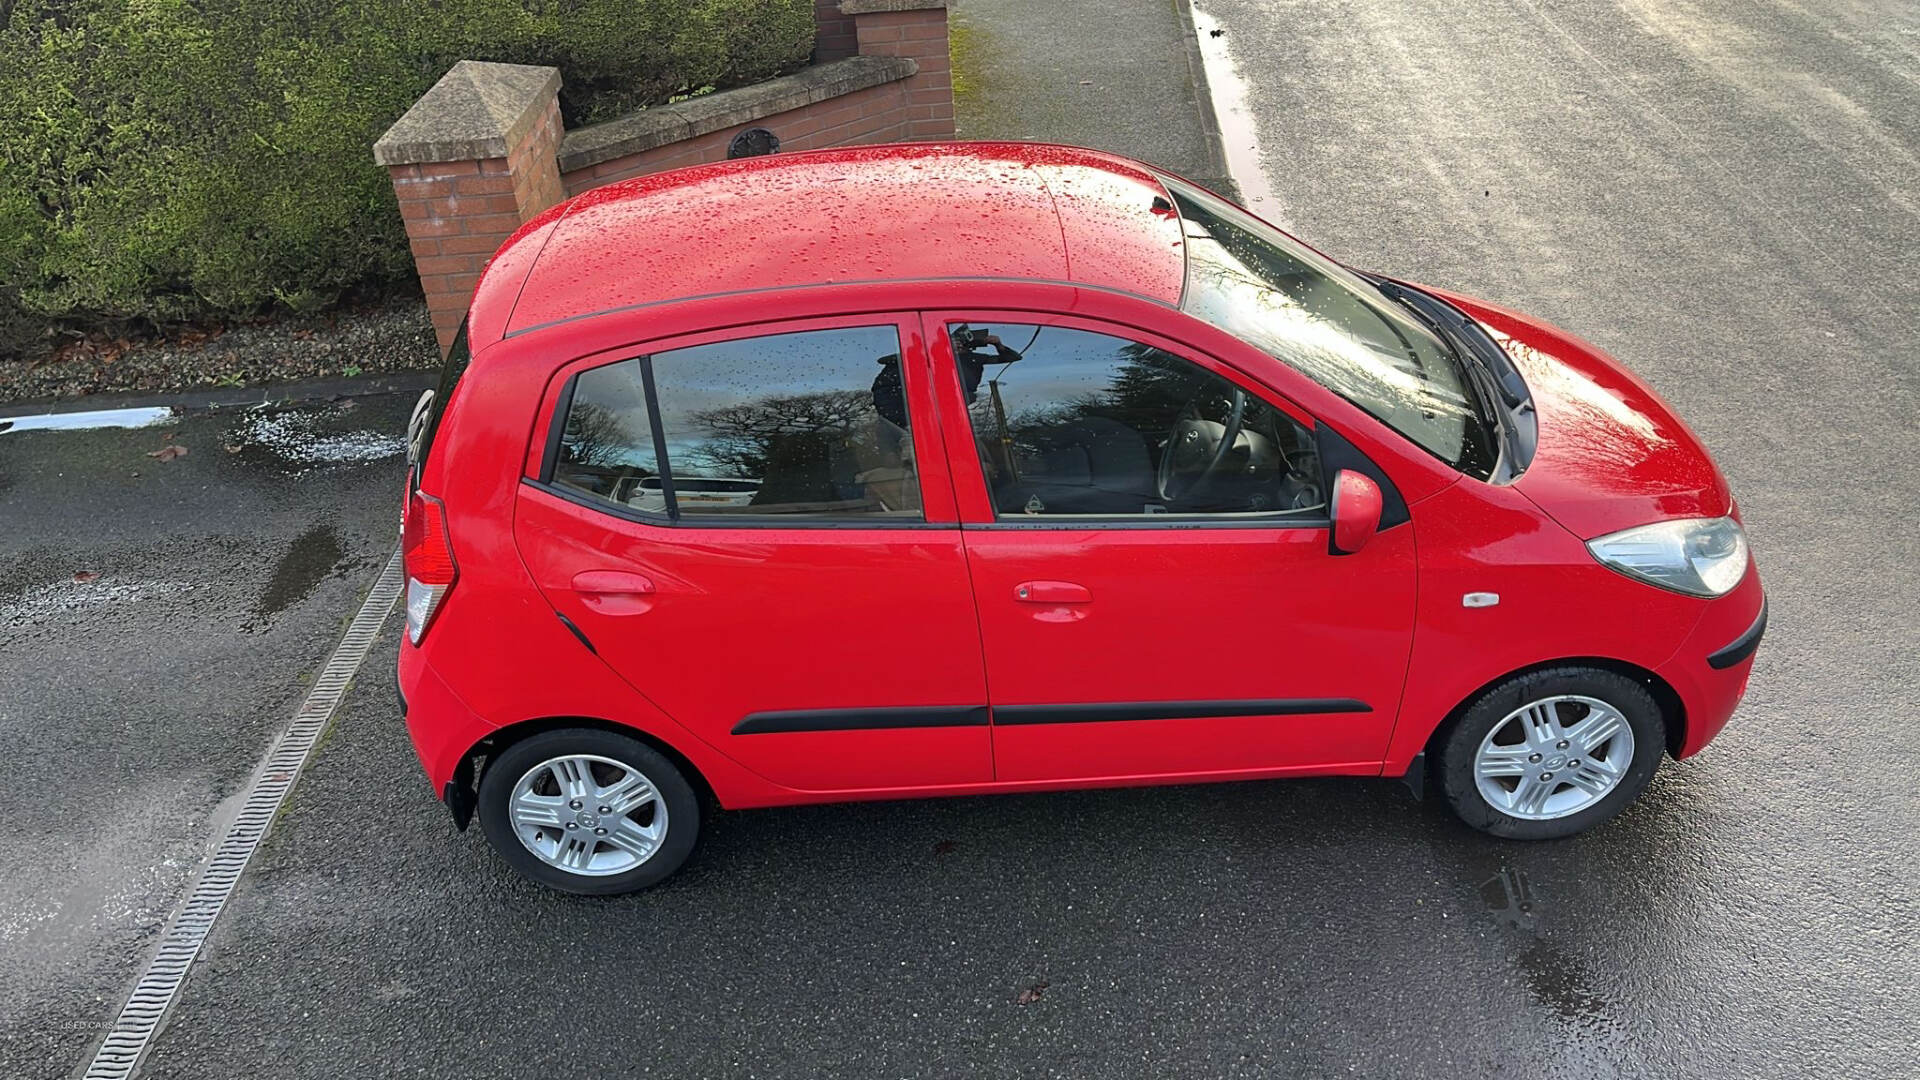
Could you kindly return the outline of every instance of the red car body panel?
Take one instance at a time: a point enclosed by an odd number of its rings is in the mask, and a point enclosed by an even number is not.
[[[1108,155],[1060,147],[987,143],[958,146],[931,143],[891,148],[881,155],[866,146],[789,155],[771,169],[766,159],[737,160],[640,177],[592,190],[571,200],[511,311],[508,333],[583,315],[710,296],[840,282],[958,281],[986,277],[1072,282],[1131,292],[1168,303],[1177,303],[1185,269],[1176,227],[1150,211],[1151,199],[1164,189],[1136,164]],[[539,241],[529,233],[508,247]]]
[[[1591,344],[1536,319],[1480,301],[1428,289],[1447,298],[1479,322],[1513,359],[1526,380],[1539,415],[1541,436],[1535,457],[1514,486],[1582,539],[1669,518],[1726,516],[1733,506],[1729,487],[1700,441],[1644,381]]]
[[[497,254],[477,289],[467,329],[474,356],[444,407],[419,485],[444,503],[458,577],[420,643],[402,645],[398,671],[411,734],[435,791],[446,792],[476,748],[542,724],[601,723],[637,730],[683,759],[726,807],[1304,774],[1402,774],[1461,703],[1510,672],[1570,660],[1607,663],[1649,678],[1677,711],[1676,757],[1694,753],[1724,726],[1744,690],[1752,658],[1718,669],[1705,660],[1754,626],[1764,606],[1757,570],[1717,600],[1667,593],[1600,566],[1583,545],[1591,536],[1668,518],[1733,513],[1725,482],[1695,438],[1641,381],[1591,346],[1518,313],[1450,295],[1515,357],[1539,410],[1539,453],[1515,484],[1468,480],[1294,369],[1177,310],[1184,264],[1177,220],[1155,203],[1165,188],[1137,163],[1072,148],[973,144],[859,148],[733,162],[647,177],[590,192],[533,220]],[[1159,345],[1235,382],[1311,427],[1329,426],[1381,469],[1410,510],[1353,556],[1329,555],[1325,525],[1245,528],[997,528],[943,325],[949,319],[1024,321],[1102,330]],[[885,325],[898,327],[926,522],[905,528],[714,528],[647,524],[594,510],[537,484],[560,389],[572,372],[649,351],[787,328]],[[1018,722],[1021,713],[1086,703],[1175,703],[1195,700],[1357,702],[1288,714],[1168,715],[1117,722]],[[908,707],[979,711],[981,723],[862,730],[735,732],[762,713]],[[604,593],[602,574],[645,577],[646,591]],[[1464,607],[1467,592],[1499,593],[1497,606]]]

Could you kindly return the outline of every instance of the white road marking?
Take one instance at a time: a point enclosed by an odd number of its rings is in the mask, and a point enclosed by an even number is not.
[[[146,427],[172,418],[176,411],[170,407],[138,407],[118,409],[62,413],[51,413],[6,417],[0,417],[0,433],[30,430],[76,430],[113,427],[124,428]]]

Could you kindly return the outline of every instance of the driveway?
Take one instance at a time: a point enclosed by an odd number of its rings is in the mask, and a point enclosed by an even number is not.
[[[1920,27],[1910,7],[1732,3],[1215,0],[1201,6],[1202,32],[1245,83],[1251,112],[1222,126],[1256,142],[1262,209],[1342,259],[1526,308],[1595,341],[1640,370],[1693,424],[1730,474],[1771,591],[1772,621],[1745,706],[1699,759],[1664,767],[1644,799],[1598,833],[1551,845],[1500,842],[1468,831],[1391,781],[1318,781],[780,810],[721,815],[685,870],[657,891],[608,901],[565,897],[527,885],[449,821],[419,775],[387,681],[399,625],[387,631],[221,922],[146,1066],[155,1077],[403,1075],[1095,1075],[1909,1077],[1920,1073],[1911,1020],[1920,1013],[1920,809],[1910,688],[1920,681],[1914,419],[1920,412],[1920,288],[1907,272],[1920,243]],[[399,469],[382,460],[291,478],[218,448],[227,418],[180,424],[190,457],[154,464],[154,432],[0,436],[1,603],[84,596],[7,638],[0,809],[24,825],[6,863],[0,1072],[66,1076],[105,1022],[215,817],[297,699],[391,544]],[[142,592],[82,594],[70,576],[83,568]],[[366,414],[368,430],[397,431],[405,403],[365,404]]]
[[[68,1075],[103,1032],[203,854],[224,808],[289,717],[396,540],[400,480],[397,438],[413,399],[397,394],[276,413],[204,410],[153,428],[0,433],[0,717],[0,814],[11,836],[0,858],[0,1076]],[[151,457],[169,446],[186,448],[185,456]]]

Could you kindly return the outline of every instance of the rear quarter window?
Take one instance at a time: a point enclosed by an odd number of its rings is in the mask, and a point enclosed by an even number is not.
[[[442,367],[438,383],[434,389],[426,392],[416,407],[407,432],[408,464],[414,476],[418,477],[428,459],[439,424],[456,386],[465,372],[471,360],[467,328],[464,321],[457,332]]]

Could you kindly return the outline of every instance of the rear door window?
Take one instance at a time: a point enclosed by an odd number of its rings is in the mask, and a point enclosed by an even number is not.
[[[770,518],[783,521],[893,519],[922,520],[920,492],[896,326],[886,325],[795,332],[736,339],[649,354],[580,372],[563,396],[564,418],[550,462],[552,483],[630,512],[672,521]]]

